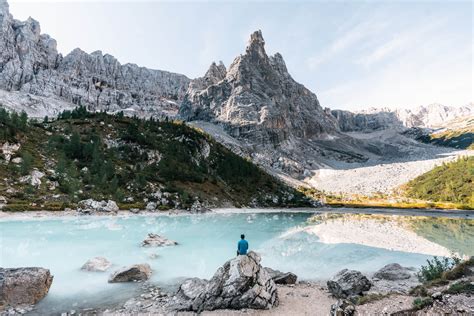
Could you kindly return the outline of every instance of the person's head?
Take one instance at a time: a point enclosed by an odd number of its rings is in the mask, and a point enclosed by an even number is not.
[[[245,235],[243,234],[241,234],[241,239],[245,239]]]

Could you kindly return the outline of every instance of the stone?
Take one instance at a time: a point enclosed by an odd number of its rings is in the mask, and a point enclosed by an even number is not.
[[[285,273],[280,271],[271,269],[272,268],[265,267],[265,269],[277,285],[278,284],[284,284],[286,285],[295,284],[297,280],[297,276],[294,273],[288,272]]]
[[[190,208],[190,212],[193,213],[206,213],[211,212],[211,210],[203,205],[202,204],[199,200],[195,200]]]
[[[24,305],[31,305],[37,303],[46,296],[53,281],[53,277],[48,269],[36,267],[32,267],[30,268],[0,268],[0,310],[4,307],[14,307]]]
[[[108,282],[110,283],[127,282],[140,281],[144,281],[149,279],[152,273],[151,267],[147,264],[136,264],[130,266],[124,267],[116,271],[110,275]]]
[[[7,143],[2,144],[0,148],[2,152],[4,159],[7,163],[10,162],[11,157],[20,149],[20,144],[10,144],[9,142],[5,142]]]
[[[0,211],[5,205],[9,204],[8,203],[7,199],[3,196],[0,196]]]
[[[79,201],[78,206],[78,211],[82,213],[87,214],[95,212],[115,212],[119,211],[119,208],[115,201],[110,200],[106,201],[96,201],[92,199],[86,199],[88,200],[83,200]]]
[[[372,284],[366,276],[364,276],[361,272],[353,270],[343,269],[335,275],[332,279],[327,282],[328,290],[334,297],[339,298],[349,298],[354,296],[358,296],[363,294],[363,292],[367,291],[371,288]]]
[[[106,258],[102,257],[95,257],[93,258],[88,260],[81,268],[81,270],[97,272],[104,272],[109,269],[112,265]]]
[[[247,255],[239,256],[226,262],[223,266],[219,268],[210,281],[193,278],[186,281],[181,285],[177,293],[168,304],[168,308],[174,310],[191,311],[200,312],[206,310],[229,309],[242,309],[246,308],[257,309],[268,309],[278,305],[278,297],[276,285],[268,273],[260,264],[261,258],[257,253],[250,251]]]
[[[331,305],[330,315],[333,316],[351,316],[355,314],[355,308],[354,304],[349,301],[345,299],[339,299],[335,304]]]
[[[403,267],[397,263],[393,263],[385,266],[379,270],[374,274],[374,278],[389,280],[393,281],[394,280],[400,280],[409,279],[413,274],[411,269]]]
[[[157,203],[155,202],[148,202],[146,206],[146,210],[149,211],[155,211],[157,207]]]
[[[171,246],[178,245],[177,241],[170,240],[160,235],[152,233],[149,233],[147,237],[143,241],[141,245],[143,247],[156,247]]]
[[[21,157],[18,157],[11,159],[11,162],[15,164],[19,164],[22,163],[23,159]]]

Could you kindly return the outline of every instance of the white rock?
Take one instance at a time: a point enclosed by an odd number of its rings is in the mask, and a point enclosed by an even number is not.
[[[103,272],[107,270],[111,267],[112,264],[106,258],[102,257],[95,257],[93,258],[88,260],[81,268],[81,270],[99,272]]]

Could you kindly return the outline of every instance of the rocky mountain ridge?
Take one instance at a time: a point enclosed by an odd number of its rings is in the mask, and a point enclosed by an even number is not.
[[[117,112],[122,110],[141,116],[174,116],[177,111],[190,80],[186,76],[165,71],[147,69],[133,64],[121,64],[112,56],[98,51],[88,54],[77,48],[64,57],[58,53],[55,40],[48,35],[42,34],[39,23],[31,17],[22,22],[14,19],[10,13],[7,0],[0,0],[0,90],[0,101],[13,110],[21,109],[27,111],[32,116],[54,116],[66,108],[82,105],[93,111]]]
[[[470,103],[466,105],[458,107],[454,106],[447,106],[435,103],[425,106],[421,106],[410,108],[399,108],[395,109],[383,108],[373,108],[354,112],[341,110],[332,110],[331,113],[337,119],[340,129],[345,132],[366,131],[371,131],[392,128],[410,128],[414,127],[429,128],[439,128],[444,127],[452,121],[457,121],[474,116],[474,103]]]

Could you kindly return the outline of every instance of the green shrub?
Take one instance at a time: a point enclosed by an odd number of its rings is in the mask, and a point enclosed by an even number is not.
[[[460,281],[462,282],[455,283],[450,286],[444,293],[451,294],[456,294],[463,293],[470,294],[474,294],[474,284],[471,283],[473,282],[467,281]]]
[[[422,266],[420,270],[417,275],[420,281],[425,283],[431,281],[441,278],[444,272],[448,271],[454,268],[458,264],[460,263],[460,259],[454,257],[452,258],[442,257],[444,258],[439,258],[435,256],[432,260],[428,259],[426,266]]]

